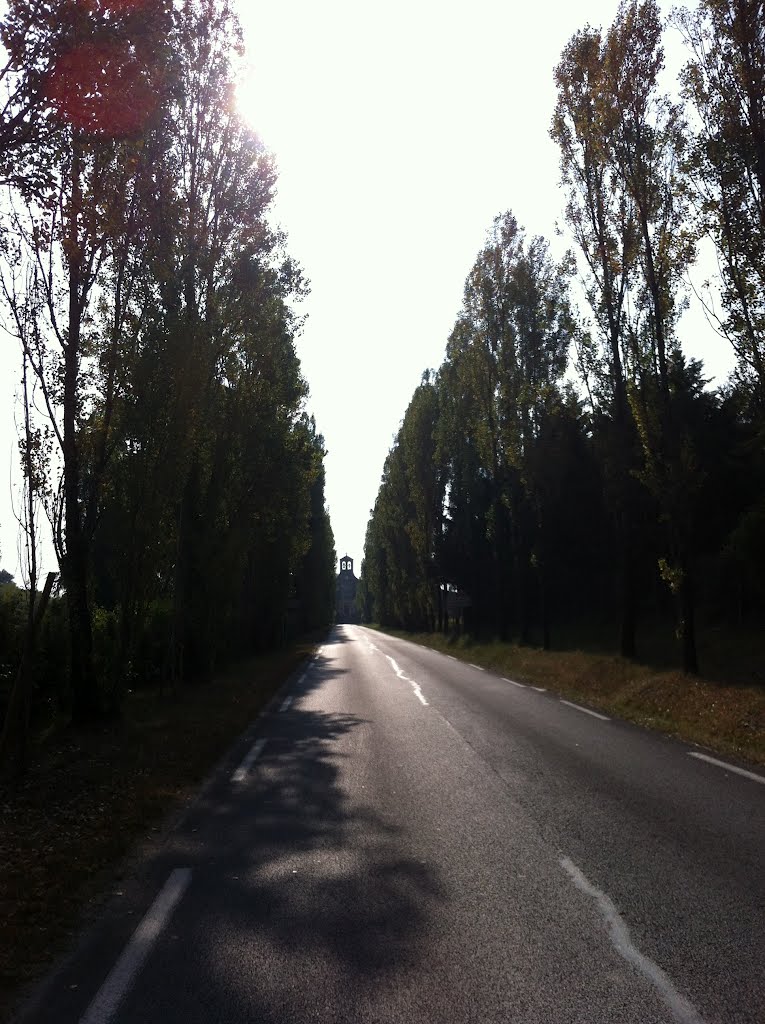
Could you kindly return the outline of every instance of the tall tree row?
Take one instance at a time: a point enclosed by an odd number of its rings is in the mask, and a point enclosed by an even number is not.
[[[623,0],[608,31],[586,26],[568,42],[555,71],[557,101],[550,133],[559,147],[565,219],[575,247],[565,263],[556,265],[543,238],[527,239],[511,213],[497,218],[466,282],[463,307],[447,344],[445,361],[432,381],[434,463],[421,475],[437,480],[440,503],[432,519],[427,575],[408,552],[416,484],[403,442],[419,389],[389,457],[368,530],[363,571],[367,615],[408,628],[423,621],[407,612],[407,595],[435,585],[461,593],[471,628],[548,646],[554,626],[612,620],[623,655],[640,653],[640,619],[671,618],[684,669],[698,672],[696,634],[699,603],[706,615],[746,615],[763,606],[763,549],[757,536],[763,508],[761,375],[763,98],[765,94],[765,15],[761,4],[702,1],[697,10],[673,15],[689,46],[680,89],[685,106],[663,93],[663,28],[655,0]],[[702,364],[683,353],[681,323],[689,271],[705,238],[716,244],[721,269],[718,331],[733,344],[739,364],[730,382],[716,392],[707,389]]]
[[[118,707],[124,689],[147,673],[172,681],[209,674],[220,661],[281,641],[289,630],[330,622],[334,551],[323,495],[323,440],[303,410],[307,393],[293,343],[302,323],[295,307],[308,287],[268,218],[276,180],[272,159],[236,110],[235,67],[242,43],[229,0],[10,2],[0,32],[5,51],[1,180],[7,183],[0,228],[5,319],[21,342],[47,421],[42,427],[51,442],[40,455],[47,482],[41,490],[59,556],[69,650],[68,696],[75,720],[86,721]]]

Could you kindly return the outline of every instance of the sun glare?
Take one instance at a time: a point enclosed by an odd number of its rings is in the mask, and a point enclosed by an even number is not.
[[[247,65],[240,74],[236,84],[236,102],[239,113],[246,123],[262,137],[269,147],[273,147],[273,140],[266,137],[271,135],[267,105],[263,101],[263,95],[255,69],[252,65]]]

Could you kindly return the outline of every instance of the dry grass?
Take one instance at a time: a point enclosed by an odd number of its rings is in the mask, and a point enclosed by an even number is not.
[[[595,708],[756,764],[765,764],[765,688],[758,684],[729,683],[727,678],[695,679],[677,671],[667,671],[636,663],[617,656],[579,651],[550,651],[501,643],[478,643],[464,637],[454,639],[438,634],[395,634],[483,666],[500,675],[547,688],[561,695],[577,699]],[[731,671],[739,675],[734,664]]]
[[[81,924],[83,908],[107,887],[110,874],[135,843],[158,827],[165,816],[191,796],[210,769],[250,723],[287,676],[311,650],[305,645],[253,660],[211,683],[186,689],[177,700],[144,691],[129,696],[120,724],[93,733],[76,733],[66,728],[48,735],[35,752],[30,772],[20,785],[0,789],[0,1018],[4,1019],[21,991],[49,967]]]

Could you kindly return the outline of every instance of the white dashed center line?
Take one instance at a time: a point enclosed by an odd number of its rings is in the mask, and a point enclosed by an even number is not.
[[[400,668],[395,660],[391,656],[386,655],[394,670],[399,678],[410,683],[416,696],[424,706],[428,706],[428,702],[424,696],[420,687],[416,682],[405,675]]]
[[[237,783],[246,781],[252,766],[255,761],[261,754],[266,744],[266,739],[262,738],[257,740],[252,748],[243,760],[239,767],[232,775],[231,781]]]
[[[607,716],[577,704],[561,698],[560,701],[563,704],[601,720],[606,721],[610,720]]]
[[[711,757],[702,753],[692,752],[689,751],[689,756],[693,757],[742,776],[748,778],[761,784],[765,784],[765,777]]]
[[[675,987],[671,979],[659,965],[640,952],[632,942],[628,927],[609,897],[591,884],[578,867],[568,858],[563,858],[559,862],[577,888],[588,896],[593,899],[607,927],[610,940],[618,953],[634,967],[651,983],[670,1010],[678,1024],[704,1024],[696,1009]]]
[[[526,688],[525,684],[520,683],[514,680],[502,676],[503,681],[510,683],[515,686],[519,688]]]
[[[191,881],[191,870],[185,868],[174,870],[133,935],[130,941],[93,1000],[85,1014],[79,1024],[106,1024],[111,1020],[150,951]]]
[[[480,671],[485,671],[487,670],[483,667],[472,663],[468,663],[470,667]]]

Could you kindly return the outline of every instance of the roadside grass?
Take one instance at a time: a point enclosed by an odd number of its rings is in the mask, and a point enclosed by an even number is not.
[[[716,671],[708,678],[693,678],[678,671],[639,663],[614,655],[578,650],[545,650],[508,643],[476,641],[466,636],[452,637],[437,633],[410,634],[395,630],[381,630],[391,634],[480,665],[501,676],[548,689],[559,695],[576,700],[593,708],[755,764],[765,765],[765,688],[759,678],[760,673],[751,671],[749,651],[745,651],[744,664],[737,660],[732,648],[726,675],[722,658],[715,666]],[[752,683],[741,683],[742,678],[758,680]]]
[[[18,785],[0,787],[0,1018],[4,1020],[28,986],[43,975],[83,925],[86,910],[102,898],[116,869],[137,842],[157,831],[169,813],[184,806],[217,761],[249,725],[291,672],[309,655],[312,646],[306,643],[243,663],[209,683],[184,687],[177,698],[142,689],[127,696],[121,721],[95,731],[82,732],[63,727],[49,731],[36,745],[28,774]]]

